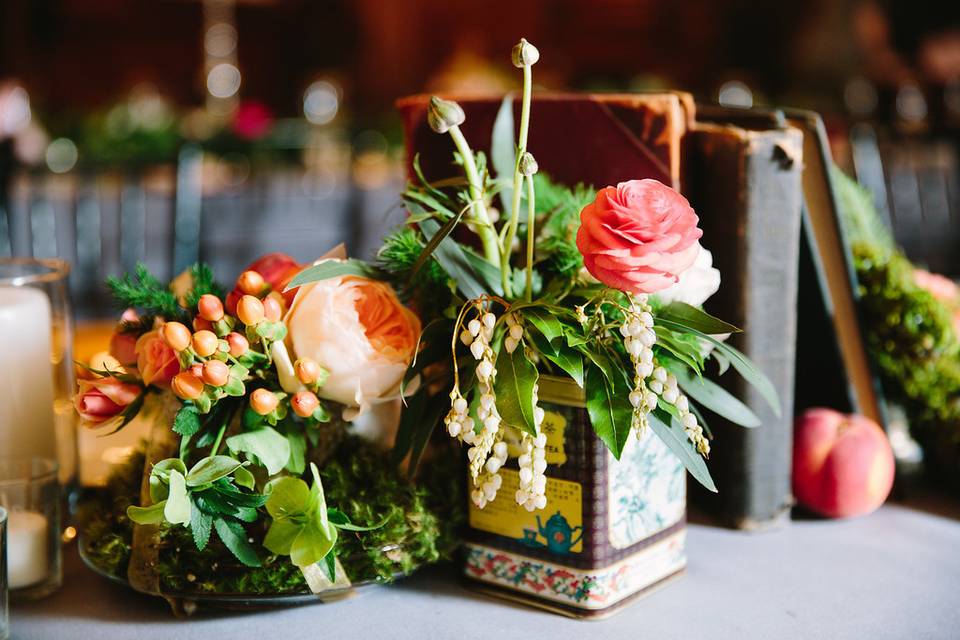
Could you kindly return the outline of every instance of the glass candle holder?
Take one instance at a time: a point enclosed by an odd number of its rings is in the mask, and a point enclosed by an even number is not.
[[[5,366],[0,367],[0,451],[4,456],[53,458],[59,462],[60,486],[73,487],[77,472],[76,421],[71,399],[75,390],[75,372],[73,362],[73,323],[68,286],[69,264],[57,259],[2,258],[0,262],[0,353],[4,354]]]
[[[7,583],[11,597],[27,599],[42,597],[56,590],[62,582],[62,570],[60,530],[61,506],[57,464],[53,459],[35,458],[0,458],[0,506],[6,511],[6,565]]]
[[[8,640],[9,636],[9,618],[8,609],[9,605],[8,594],[6,560],[6,533],[7,515],[5,509],[0,506],[0,640]]]

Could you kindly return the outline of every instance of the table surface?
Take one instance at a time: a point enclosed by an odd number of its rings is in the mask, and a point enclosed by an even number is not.
[[[846,521],[796,520],[781,530],[751,534],[692,523],[688,536],[689,562],[687,575],[604,621],[576,621],[470,592],[460,583],[456,566],[436,566],[388,587],[374,587],[342,602],[256,612],[199,614],[188,621],[174,619],[164,601],[138,595],[93,574],[82,566],[73,546],[66,553],[64,587],[54,595],[38,602],[14,604],[10,610],[13,640],[51,639],[100,640],[255,638],[343,638],[374,639],[434,638],[485,639],[591,637],[665,640],[671,638],[960,638],[960,514],[955,503],[946,514],[941,507],[888,505],[870,516]]]

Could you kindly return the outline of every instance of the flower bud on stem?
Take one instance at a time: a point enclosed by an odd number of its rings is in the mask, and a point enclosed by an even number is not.
[[[532,64],[536,62],[539,57],[539,53],[535,47],[523,38],[514,48],[512,57],[515,65],[523,69],[523,90],[521,108],[521,114],[516,152],[516,161],[513,182],[511,217],[506,227],[507,231],[506,238],[502,245],[502,262],[505,266],[502,270],[502,283],[507,296],[511,296],[509,257],[519,224],[521,192],[523,176],[521,172],[520,163],[526,152],[527,146],[530,116],[530,107],[532,96]]]
[[[468,182],[471,206],[467,214],[470,220],[476,223],[476,232],[482,243],[485,258],[499,269],[501,262],[501,249],[498,238],[486,208],[484,197],[483,181],[477,169],[474,155],[459,127],[465,119],[462,109],[456,102],[443,100],[432,95],[428,112],[428,122],[431,128],[438,133],[449,133],[462,159],[465,174]]]

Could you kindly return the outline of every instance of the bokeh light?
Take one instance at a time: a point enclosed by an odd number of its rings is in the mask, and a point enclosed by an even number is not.
[[[239,90],[241,83],[241,74],[238,68],[232,64],[226,63],[222,63],[214,66],[209,72],[207,76],[207,88],[210,94],[217,98],[228,98],[236,94]]]
[[[51,172],[56,173],[65,173],[71,170],[76,165],[78,158],[78,151],[74,142],[67,138],[57,138],[51,142],[47,147],[45,157],[47,165]]]
[[[336,116],[339,109],[340,91],[338,87],[326,80],[318,80],[310,85],[304,93],[303,110],[308,121],[314,124],[321,125],[330,123]]]

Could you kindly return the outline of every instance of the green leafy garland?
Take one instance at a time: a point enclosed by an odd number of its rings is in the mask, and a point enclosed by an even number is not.
[[[923,447],[929,466],[953,485],[960,485],[960,346],[949,311],[929,292],[916,284],[912,264],[895,245],[889,234],[883,227],[873,205],[871,194],[838,169],[834,169],[833,176],[838,189],[845,228],[851,239],[855,267],[859,283],[860,304],[870,356],[878,367],[886,397],[902,405],[906,411],[911,433]]]

